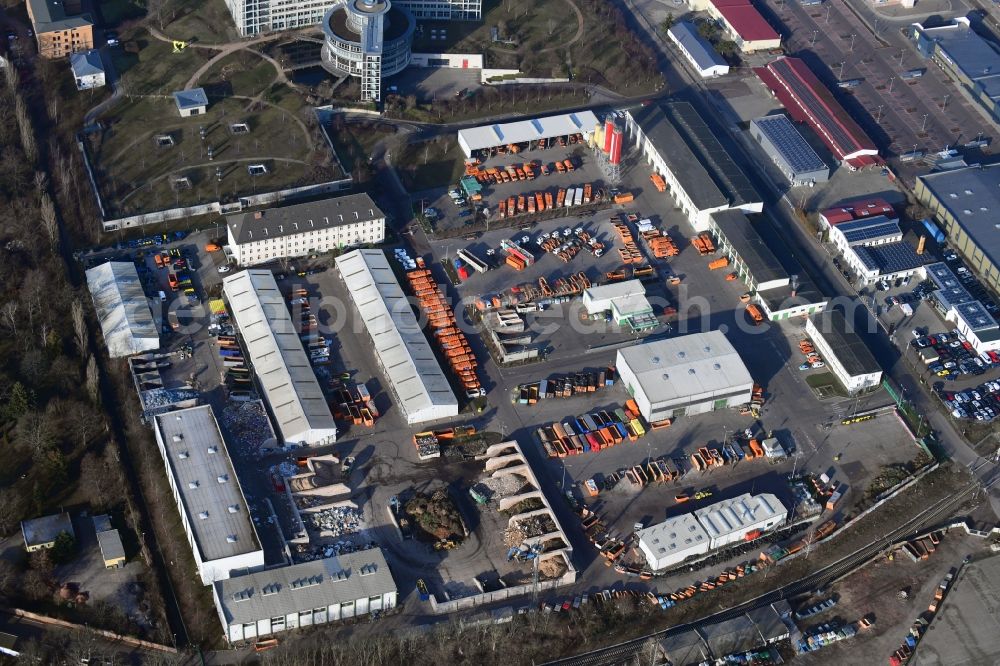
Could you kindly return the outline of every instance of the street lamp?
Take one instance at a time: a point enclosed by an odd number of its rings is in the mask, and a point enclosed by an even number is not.
[[[888,93],[891,94],[892,92],[893,85],[896,78],[897,77],[893,76],[889,78],[889,80]]]
[[[844,66],[846,65],[846,60],[839,63],[839,68],[838,79],[842,79]]]
[[[905,49],[900,49],[899,54],[899,67],[902,67],[904,52],[905,54]]]
[[[849,51],[853,52],[854,47],[857,34],[855,33],[851,35],[851,45]]]
[[[950,96],[949,94],[945,94],[943,97],[943,103],[942,108],[943,110],[947,108],[947,106],[948,100]]]
[[[819,30],[814,30],[813,33],[811,42],[810,47],[814,46],[818,35]]]
[[[877,109],[877,113],[876,124],[880,123],[880,122],[883,106],[885,106],[880,104]]]
[[[927,119],[929,115],[929,114],[924,113],[926,114],[923,114],[923,118],[921,128],[921,132],[924,132],[925,130]]]

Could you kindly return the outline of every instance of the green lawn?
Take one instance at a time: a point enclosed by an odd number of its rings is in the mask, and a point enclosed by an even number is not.
[[[407,144],[400,154],[394,156],[392,161],[396,165],[405,186],[411,193],[457,183],[464,173],[464,155],[455,138],[449,136],[418,143]]]
[[[623,94],[638,95],[655,90],[662,80],[655,72],[653,53],[618,23],[614,13],[618,11],[612,3],[596,0],[491,0],[484,3],[484,18],[482,22],[420,22],[414,41],[414,52],[484,53],[487,66],[493,68],[515,68],[534,77],[566,77],[572,64],[572,78],[603,85]],[[491,29],[499,28],[501,38],[515,40],[515,45],[492,43]],[[582,27],[574,8],[582,15]],[[430,39],[435,35],[444,39]]]
[[[105,26],[109,27],[118,26],[122,21],[132,19],[137,19],[142,17],[146,14],[145,3],[136,2],[135,0],[102,0],[100,3],[100,11],[103,18]]]
[[[175,13],[165,15],[161,32],[172,38],[197,43],[217,44],[235,41],[240,38],[231,15],[223,0],[175,0],[169,6]],[[154,25],[160,29],[160,22],[154,19]]]
[[[134,42],[139,48],[139,53],[130,53],[122,49],[115,49],[111,51],[115,67],[122,77],[124,90],[127,94],[138,95],[168,95],[183,88],[190,77],[199,67],[216,55],[214,51],[189,47],[175,54],[172,45],[153,38],[143,28],[123,36],[127,41]]]
[[[241,51],[222,59],[200,77],[198,84],[210,90],[214,89],[235,95],[252,97],[258,94],[274,81],[277,73],[273,65],[255,54],[245,51]]]
[[[304,132],[296,114],[266,105],[248,111],[246,101],[230,98],[212,99],[207,115],[200,118],[179,118],[171,99],[148,97],[122,101],[102,119],[107,128],[102,134],[89,136],[90,148],[102,194],[113,215],[125,215],[216,200],[234,200],[242,195],[279,189],[327,180],[336,176],[327,151]],[[246,166],[254,163],[265,164],[268,174],[251,177]],[[233,123],[247,123],[249,134],[235,134],[230,130]],[[157,146],[156,138],[168,134],[175,143],[171,146]],[[207,136],[202,141],[199,130],[204,125]],[[206,149],[213,147],[213,159],[209,160]],[[177,178],[187,178],[189,182],[178,185]],[[217,169],[222,169],[222,181],[217,178]]]

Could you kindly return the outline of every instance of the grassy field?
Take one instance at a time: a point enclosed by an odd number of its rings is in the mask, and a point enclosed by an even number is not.
[[[232,98],[211,98],[208,113],[200,118],[179,118],[171,98],[144,97],[121,101],[102,119],[106,128],[103,133],[90,135],[89,144],[103,198],[114,215],[128,215],[177,206],[186,206],[220,199],[230,201],[240,196],[327,180],[336,175],[329,166],[329,154],[303,127],[296,111],[260,104],[248,109],[246,101]],[[267,167],[268,174],[251,177],[247,165],[260,163]],[[250,128],[248,134],[235,134],[230,130],[233,123],[246,123]],[[157,136],[170,135],[174,145],[157,146]],[[206,128],[205,140],[200,139],[200,127]],[[213,159],[208,159],[207,148],[213,147]],[[217,168],[222,170],[221,182],[217,177]]]
[[[189,47],[178,53],[173,53],[173,45],[153,38],[142,28],[124,37],[129,41],[134,42],[139,48],[139,53],[130,53],[122,49],[111,50],[115,68],[121,76],[123,91],[131,95],[168,95],[174,91],[182,89],[191,75],[214,55],[214,51]]]
[[[562,78],[572,74],[573,79],[602,85],[624,94],[639,95],[656,89],[662,80],[656,72],[654,54],[630,34],[619,11],[612,4],[597,0],[487,0],[482,23],[422,21],[414,38],[414,52],[442,52],[485,53],[487,67],[495,68],[517,68],[529,76]],[[511,40],[513,44],[491,42],[491,31],[497,27],[502,40]]]
[[[464,155],[455,138],[448,136],[422,142],[409,144],[397,155],[393,157],[393,162],[397,167],[405,187],[411,192],[416,192],[457,183],[464,172]]]
[[[234,95],[252,97],[258,94],[275,80],[276,72],[273,65],[258,56],[246,51],[241,51],[228,56],[218,62],[200,77],[199,85],[205,87],[211,97],[213,92],[217,95]]]
[[[232,17],[223,0],[174,0],[169,6],[171,10],[162,17],[154,17],[153,24],[169,37],[194,43],[224,43],[238,40],[239,36]]]

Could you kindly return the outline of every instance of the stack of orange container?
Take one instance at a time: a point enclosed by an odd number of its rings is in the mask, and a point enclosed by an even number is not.
[[[624,223],[613,218],[613,225],[621,239],[623,243],[624,247],[619,249],[622,260],[625,264],[640,263],[644,261],[643,256],[636,244],[633,236],[630,230]]]
[[[678,247],[670,236],[658,230],[647,231],[642,234],[654,256],[661,259],[675,256],[680,253]]]
[[[438,287],[434,282],[430,270],[418,269],[407,272],[407,278],[432,331],[434,339],[466,392],[467,396],[477,396],[482,394],[482,387],[476,372],[477,364],[472,350],[464,333],[458,328],[453,311]]]

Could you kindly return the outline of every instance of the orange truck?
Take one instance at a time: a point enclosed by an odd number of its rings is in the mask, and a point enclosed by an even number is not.
[[[653,172],[650,177],[651,181],[659,192],[666,192],[666,185],[665,181],[662,176],[655,172]]]
[[[755,325],[759,324],[764,320],[763,314],[760,309],[756,304],[750,303],[746,306],[746,310]]]
[[[634,195],[630,192],[621,192],[613,196],[613,204],[623,204],[632,202],[634,199]]]

